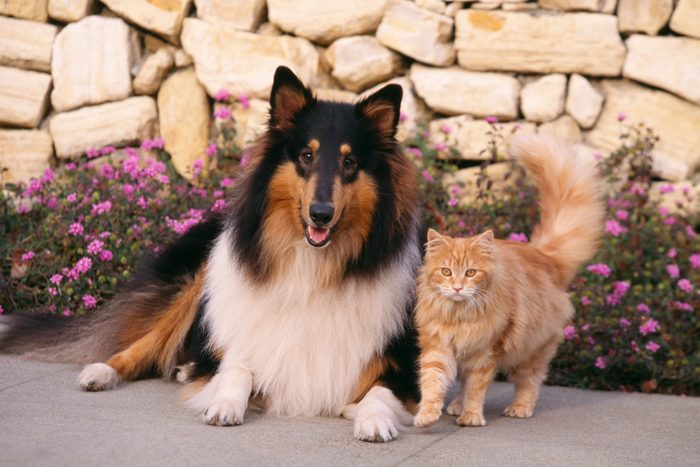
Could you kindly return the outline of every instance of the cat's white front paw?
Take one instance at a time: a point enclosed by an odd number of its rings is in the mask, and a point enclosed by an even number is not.
[[[459,416],[462,412],[463,410],[463,406],[461,401],[461,397],[457,396],[451,402],[448,406],[446,410],[447,414],[455,416]]]
[[[81,388],[85,391],[99,391],[108,390],[114,387],[118,384],[120,379],[115,369],[108,365],[103,363],[93,363],[85,366],[78,377],[78,382]]]
[[[233,426],[242,424],[247,404],[233,399],[220,399],[215,401],[206,409],[202,415],[204,422],[210,425],[223,426]]]

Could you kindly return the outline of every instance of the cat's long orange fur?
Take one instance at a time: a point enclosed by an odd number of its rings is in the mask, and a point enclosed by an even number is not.
[[[526,418],[532,416],[549,363],[555,354],[564,329],[574,311],[566,290],[578,267],[595,254],[602,232],[604,207],[600,199],[600,184],[595,167],[574,154],[568,147],[553,139],[533,134],[516,138],[511,145],[511,154],[522,163],[538,184],[541,209],[541,222],[534,230],[531,243],[527,244],[494,239],[491,231],[469,238],[452,238],[430,230],[428,237],[426,258],[418,279],[416,321],[421,346],[420,377],[422,400],[414,422],[416,426],[427,426],[437,421],[441,414],[446,391],[456,378],[463,382],[461,393],[448,406],[448,413],[458,415],[457,424],[464,426],[484,426],[483,403],[487,388],[498,370],[505,371],[516,386],[515,400],[503,413],[511,417]]]

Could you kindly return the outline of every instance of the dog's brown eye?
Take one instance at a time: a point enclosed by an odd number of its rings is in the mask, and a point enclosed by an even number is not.
[[[313,157],[311,150],[307,149],[303,149],[300,155],[300,157],[301,161],[308,164],[312,161]]]
[[[466,272],[466,276],[468,277],[472,277],[475,276],[477,271],[474,269],[468,269]]]
[[[451,269],[447,268],[442,268],[442,274],[447,277],[448,277],[452,275],[452,273]]]
[[[344,160],[344,166],[346,170],[351,170],[356,166],[357,162],[354,158],[350,157],[345,157]]]

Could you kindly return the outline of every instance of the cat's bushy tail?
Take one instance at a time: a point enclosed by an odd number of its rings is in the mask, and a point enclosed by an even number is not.
[[[601,197],[601,180],[592,160],[586,160],[575,153],[572,147],[555,138],[542,135],[521,135],[514,138],[510,145],[510,152],[513,157],[521,162],[537,183],[540,198],[541,216],[540,224],[534,229],[531,244],[555,260],[559,266],[562,281],[567,284],[572,280],[579,266],[594,255],[601,240],[605,210]]]

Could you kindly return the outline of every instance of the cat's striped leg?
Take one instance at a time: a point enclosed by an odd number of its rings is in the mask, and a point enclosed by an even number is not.
[[[446,392],[456,375],[456,358],[436,341],[421,342],[420,371],[421,400],[418,412],[414,419],[414,425],[420,427],[430,426],[438,420],[442,412]]]
[[[496,372],[496,362],[489,359],[479,366],[468,370],[466,380],[464,383],[463,409],[461,415],[457,418],[456,423],[461,426],[484,426],[486,423],[483,413],[483,405],[487,389],[494,377]]]

